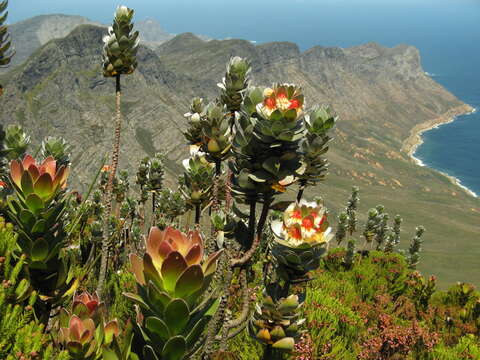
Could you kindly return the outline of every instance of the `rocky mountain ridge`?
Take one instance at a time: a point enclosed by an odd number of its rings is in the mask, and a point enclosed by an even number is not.
[[[16,51],[16,56],[12,59],[11,68],[22,63],[37,49],[51,40],[65,37],[75,28],[80,25],[88,24],[107,28],[108,26],[81,16],[58,14],[51,14],[49,15],[40,15],[21,21],[9,25],[9,31],[12,37],[14,46]],[[175,35],[168,33],[163,29],[158,21],[152,18],[148,18],[135,23],[135,27],[140,33],[140,39],[143,44],[153,49],[168,40],[172,39]],[[2,67],[0,73],[7,71]],[[198,35],[200,38],[207,39],[209,38]]]
[[[177,35],[154,50],[140,45],[138,56],[139,65],[135,74],[122,77],[124,126],[122,139],[121,166],[133,172],[142,157],[163,148],[168,153],[170,179],[175,178],[181,169],[179,163],[187,154],[181,131],[187,126],[183,115],[187,110],[191,98],[196,95],[211,99],[218,95],[216,84],[224,74],[226,61],[233,55],[248,57],[253,63],[253,84],[268,85],[275,81],[297,83],[304,88],[308,106],[318,103],[330,104],[341,117],[329,158],[332,164],[329,179],[310,192],[323,195],[334,216],[341,209],[352,185],[360,185],[362,197],[361,212],[381,202],[393,214],[400,213],[405,219],[405,233],[413,233],[413,225],[422,224],[427,227],[424,261],[421,266],[427,274],[435,272],[444,283],[459,280],[477,282],[479,247],[472,248],[471,243],[477,239],[479,201],[470,197],[437,172],[416,166],[401,148],[413,127],[453,111],[466,112],[469,108],[423,72],[418,49],[404,45],[388,49],[372,43],[348,49],[317,47],[301,52],[295,44],[284,42],[255,45],[242,39],[203,41],[191,33]],[[100,64],[104,27],[81,25],[64,38],[50,41],[37,50],[26,62],[2,76],[1,82],[6,85],[0,112],[0,121],[4,124],[19,122],[28,129],[37,141],[48,135],[64,136],[73,146],[73,174],[79,181],[73,185],[85,188],[92,174],[100,165],[111,144],[113,132],[114,81],[103,77]],[[464,265],[461,271],[452,259],[460,256]]]

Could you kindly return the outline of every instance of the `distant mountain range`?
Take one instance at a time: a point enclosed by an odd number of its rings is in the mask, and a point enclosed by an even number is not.
[[[145,39],[151,43],[158,38],[159,46],[140,46],[138,55],[139,65],[135,74],[122,77],[124,93],[122,109],[124,116],[121,159],[121,166],[133,172],[142,157],[164,148],[168,154],[170,179],[176,178],[181,171],[180,160],[188,155],[181,132],[187,125],[183,115],[187,110],[191,98],[196,95],[211,99],[218,95],[215,84],[224,76],[226,62],[233,55],[248,57],[253,65],[253,83],[266,86],[276,81],[297,83],[304,88],[308,106],[318,103],[331,104],[340,117],[330,154],[331,170],[328,179],[306,195],[322,195],[331,211],[332,221],[344,205],[353,184],[361,188],[361,214],[379,203],[386,206],[392,217],[399,212],[404,219],[403,246],[409,244],[415,225],[422,224],[427,228],[421,270],[438,275],[441,284],[461,280],[479,284],[478,273],[479,246],[472,246],[478,239],[478,221],[480,201],[469,196],[442,175],[430,169],[417,166],[402,149],[413,128],[429,121],[442,121],[446,117],[469,111],[468,107],[423,72],[418,49],[404,44],[390,49],[371,43],[346,49],[316,46],[302,53],[294,43],[278,42],[255,45],[245,40],[218,40],[204,41],[191,33],[181,34],[164,42],[160,28],[147,21],[143,26],[158,29],[145,31]],[[113,133],[114,81],[103,77],[101,70],[102,37],[106,28],[89,24],[77,26],[67,35],[66,20],[42,21],[39,17],[23,22],[23,31],[18,33],[21,23],[11,26],[13,40],[17,45],[18,57],[31,55],[21,64],[0,77],[0,82],[5,85],[5,95],[1,98],[0,123],[22,123],[36,142],[49,135],[63,136],[74,146],[72,179],[78,179],[72,185],[85,189],[103,157],[110,149]],[[20,52],[21,36],[33,38]],[[27,32],[25,25],[36,20],[39,24]]]
[[[26,60],[35,50],[49,41],[67,36],[76,26],[87,24],[107,27],[109,26],[92,21],[85,17],[60,14],[53,14],[51,15],[42,15],[31,18],[12,24],[9,28],[14,44],[16,55],[12,61],[11,66],[16,66]],[[154,19],[149,18],[135,23],[135,29],[140,32],[140,39],[144,45],[154,48],[166,41],[172,39],[175,35],[164,31],[159,23]],[[200,39],[208,40],[208,37],[201,35],[197,35]],[[4,69],[0,69],[0,73],[7,71]]]

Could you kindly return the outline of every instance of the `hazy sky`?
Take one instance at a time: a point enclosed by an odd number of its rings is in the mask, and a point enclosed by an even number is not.
[[[271,9],[289,9],[294,12],[298,6],[307,6],[320,7],[325,6],[329,8],[333,6],[338,7],[366,8],[374,6],[383,8],[388,7],[415,8],[430,6],[440,7],[445,6],[461,6],[478,5],[477,9],[480,11],[480,0],[474,0],[274,0],[243,0],[239,2],[232,0],[119,0],[43,0],[39,1],[29,0],[10,0],[9,9],[9,22],[14,22],[40,14],[61,13],[83,15],[95,20],[104,22],[111,17],[112,11],[120,4],[135,8],[139,18],[154,14],[164,14],[169,11],[175,16],[189,8],[193,8],[197,11],[203,7],[205,11],[198,14],[215,21],[216,12],[211,9],[217,7],[224,13],[227,8],[248,8],[252,11]],[[181,21],[181,15],[176,20]]]
[[[9,0],[9,23],[16,22],[36,15],[58,13],[79,15],[110,25],[116,6],[123,4],[135,9],[134,22],[150,17],[158,20],[164,29],[171,33],[193,32],[219,39],[230,37],[262,42],[275,41],[289,41],[297,43],[302,50],[318,45],[347,47],[373,41],[389,46],[405,43],[417,46],[429,71],[443,71],[441,58],[458,58],[457,64],[466,64],[472,57],[472,51],[479,49],[480,39],[480,0],[240,0],[42,0]]]

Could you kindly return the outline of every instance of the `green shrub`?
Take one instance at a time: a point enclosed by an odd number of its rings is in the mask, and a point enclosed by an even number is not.
[[[229,342],[229,351],[233,353],[238,354],[241,360],[260,360],[262,352],[262,346],[250,336],[248,334],[245,330],[243,332]]]
[[[344,283],[334,290],[332,286],[338,279],[328,279],[327,276],[323,276],[315,281],[318,287],[311,289],[308,293],[302,315],[306,318],[307,324],[305,328],[309,330],[309,334],[313,341],[316,356],[320,359],[356,359],[356,355],[358,351],[358,345],[359,335],[363,332],[364,328],[362,320],[350,307],[341,301],[342,296],[332,297],[329,293],[333,290],[340,293],[346,290],[349,286]]]
[[[361,297],[363,301],[373,300],[378,293],[387,293],[391,295],[395,298],[401,295],[405,290],[405,282],[407,274],[409,271],[406,265],[406,262],[403,256],[396,254],[387,254],[377,251],[373,251],[356,266],[352,270],[351,274]]]
[[[453,347],[450,347],[444,344],[440,344],[436,346],[426,359],[431,360],[463,360],[480,359],[480,348],[479,339],[473,335],[468,335],[463,337],[459,340],[458,344]]]
[[[122,321],[122,323],[126,323],[128,319],[135,319],[135,311],[131,301],[124,296],[123,295],[124,292],[134,292],[136,288],[135,277],[133,273],[127,269],[127,266],[125,266],[116,272],[112,272],[107,283],[107,292],[111,300],[108,308],[109,312],[112,316],[110,317],[115,317]]]
[[[4,219],[0,217],[0,278],[2,282],[0,288],[0,359],[12,360],[34,358],[45,360],[64,360],[68,358],[64,353],[59,354],[55,352],[49,337],[44,332],[44,326],[34,318],[33,307],[38,298],[36,292],[30,290],[29,284],[22,272],[25,262],[24,256],[20,256],[16,242],[17,236],[13,230],[11,224],[5,224]]]

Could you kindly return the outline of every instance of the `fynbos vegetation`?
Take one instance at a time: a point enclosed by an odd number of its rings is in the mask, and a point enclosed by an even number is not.
[[[185,114],[190,124],[183,134],[191,151],[175,188],[167,188],[164,181],[166,156],[163,152],[140,161],[135,178],[124,170],[117,171],[121,128],[121,75],[131,74],[137,67],[138,32],[133,32],[133,10],[120,6],[104,40],[103,75],[116,78],[116,122],[110,166],[102,164],[83,195],[68,188],[68,178],[75,177],[68,143],[60,138],[47,137],[36,155],[29,154],[30,138],[20,126],[11,126],[0,132],[0,281],[0,358],[10,359],[95,359],[120,360],[253,359],[472,359],[480,357],[480,295],[471,285],[460,283],[445,292],[436,291],[435,278],[426,279],[414,269],[419,262],[424,227],[418,226],[408,251],[400,250],[402,217],[391,217],[381,205],[369,211],[363,224],[358,213],[359,189],[354,186],[336,225],[322,198],[308,199],[308,189],[327,178],[327,156],[338,115],[327,105],[307,107],[302,89],[294,84],[276,83],[267,87],[252,85],[250,61],[236,56],[229,61],[216,99],[209,101],[195,96]],[[0,19],[0,64],[7,64],[12,54],[3,15]],[[2,2],[0,12],[4,11],[8,2]]]

